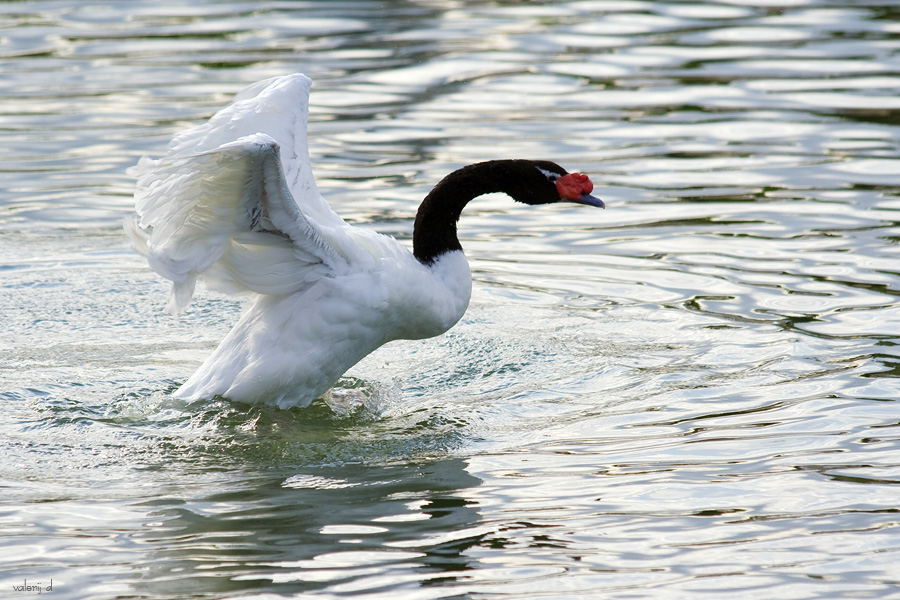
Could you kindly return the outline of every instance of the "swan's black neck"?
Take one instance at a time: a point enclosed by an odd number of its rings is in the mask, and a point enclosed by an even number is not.
[[[561,174],[566,174],[558,165],[545,161],[517,160],[496,160],[469,165],[449,174],[426,196],[419,208],[415,221],[413,239],[414,255],[423,264],[430,265],[441,255],[449,251],[462,250],[457,234],[457,223],[463,209],[469,201],[483,194],[499,192],[507,194],[517,201],[529,204],[541,204],[559,201],[556,190],[546,175],[548,171]]]

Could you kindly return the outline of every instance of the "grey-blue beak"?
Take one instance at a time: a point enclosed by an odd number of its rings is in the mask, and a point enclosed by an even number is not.
[[[577,203],[601,208],[605,208],[605,203],[601,199],[594,196],[586,193],[582,193],[579,199],[568,200]]]

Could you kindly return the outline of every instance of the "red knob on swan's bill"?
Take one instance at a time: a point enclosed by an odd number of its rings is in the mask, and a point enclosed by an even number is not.
[[[559,195],[562,200],[601,207],[605,207],[604,203],[598,198],[591,195],[594,186],[588,176],[582,173],[569,173],[556,180],[556,185]]]

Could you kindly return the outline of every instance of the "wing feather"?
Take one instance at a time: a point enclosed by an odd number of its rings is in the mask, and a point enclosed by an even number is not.
[[[297,291],[346,262],[333,245],[333,234],[325,237],[319,225],[307,217],[297,204],[285,180],[278,143],[268,135],[257,133],[196,154],[177,153],[158,160],[141,159],[137,169],[136,209],[141,221],[126,228],[153,269],[174,282],[170,310],[178,312],[190,302],[198,278],[202,277],[209,287],[231,293],[251,291],[262,294],[285,294]]]
[[[207,121],[177,135],[170,144],[168,155],[190,155],[213,150],[241,138],[259,133],[269,135],[280,147],[284,178],[297,203],[309,217],[322,227],[340,227],[344,223],[318,192],[309,157],[307,134],[309,97],[312,82],[306,75],[296,73],[267,79],[253,84],[238,93],[229,105],[220,110]]]

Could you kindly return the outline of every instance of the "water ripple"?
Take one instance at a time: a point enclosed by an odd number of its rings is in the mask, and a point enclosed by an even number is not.
[[[900,186],[898,179],[898,12],[893,3],[874,0],[845,6],[818,0],[761,0],[720,3],[581,0],[554,3],[378,2],[135,2],[101,5],[49,0],[0,5],[0,54],[6,78],[0,92],[0,307],[5,327],[0,352],[2,427],[0,585],[54,580],[54,592],[86,598],[198,596],[364,595],[371,598],[677,596],[832,598],[896,595],[898,397]],[[219,400],[187,405],[170,397],[240,313],[240,302],[204,293],[179,320],[163,312],[165,286],[141,265],[119,233],[120,218],[131,210],[132,183],[124,171],[142,155],[158,155],[173,134],[206,117],[246,83],[295,70],[313,75],[311,146],[320,188],[348,221],[409,240],[416,204],[443,175],[464,163],[501,157],[546,157],[591,175],[609,210],[589,213],[576,206],[525,210],[496,195],[474,201],[459,224],[476,283],[471,308],[461,323],[441,339],[390,344],[356,366],[331,394],[303,412],[260,409]]]

